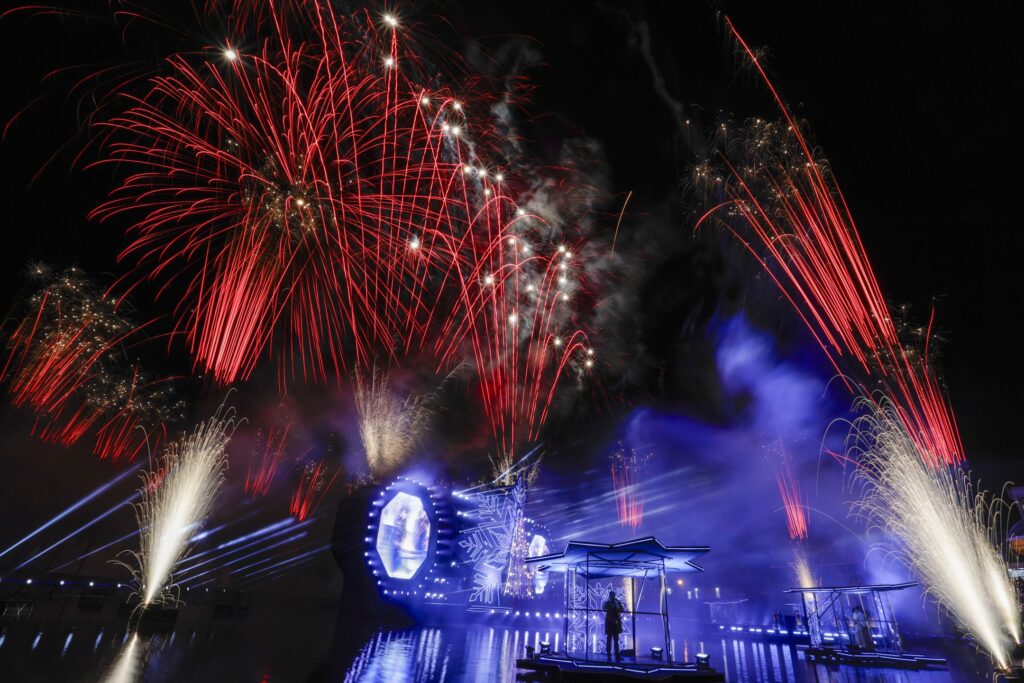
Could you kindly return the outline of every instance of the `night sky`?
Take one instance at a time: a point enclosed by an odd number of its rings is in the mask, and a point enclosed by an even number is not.
[[[716,308],[739,308],[748,297],[773,299],[772,292],[751,293],[720,272],[721,262],[704,263],[700,254],[708,242],[692,238],[693,219],[680,183],[696,152],[666,102],[676,100],[695,121],[711,124],[721,112],[740,118],[775,113],[761,86],[749,74],[739,73],[718,13],[725,9],[750,44],[770,48],[769,68],[782,92],[829,157],[889,301],[911,304],[914,320],[926,321],[933,301],[944,338],[941,363],[971,462],[993,484],[1013,478],[1024,369],[1017,360],[1022,209],[1024,205],[1024,138],[1020,135],[1022,55],[1018,43],[1024,8],[1016,3],[976,3],[954,10],[940,3],[564,3],[442,3],[423,10],[421,20],[475,66],[480,55],[522,55],[533,88],[521,128],[537,156],[550,162],[565,138],[589,139],[595,165],[607,171],[606,199],[594,212],[594,234],[607,240],[626,192],[634,192],[619,242],[646,276],[627,280],[645,293],[633,318],[647,350],[646,367],[627,380],[613,376],[607,384],[623,393],[604,413],[648,400],[702,414],[716,413],[713,381],[700,380],[707,350],[694,341]],[[7,301],[22,289],[24,264],[32,258],[60,266],[74,263],[106,282],[121,274],[114,257],[125,242],[122,223],[96,224],[85,217],[111,186],[111,171],[84,169],[97,155],[77,133],[80,107],[64,74],[41,84],[41,76],[63,66],[155,57],[165,47],[98,21],[10,16],[1,22],[4,123],[20,112],[0,146],[5,232],[0,285]],[[756,322],[782,337],[801,337],[783,306],[773,306]],[[144,287],[134,303],[147,316],[165,313],[170,302],[146,302]],[[577,410],[565,418],[568,429],[587,433],[587,418]],[[178,348],[166,362],[168,372],[183,372],[189,363]],[[677,238],[675,247],[656,256],[643,243],[650,235],[660,245]],[[208,397],[209,389],[191,385],[196,397]],[[657,77],[665,82],[661,96],[652,85]]]

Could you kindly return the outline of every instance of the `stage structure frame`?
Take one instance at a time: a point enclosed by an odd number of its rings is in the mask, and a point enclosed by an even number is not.
[[[945,665],[945,659],[920,656],[906,651],[890,598],[891,593],[919,585],[915,582],[851,586],[836,586],[787,589],[786,593],[797,593],[801,596],[809,641],[807,653],[810,658],[857,664],[903,666],[918,668]]]
[[[652,654],[663,652],[667,662],[673,661],[668,605],[667,577],[668,573],[703,572],[692,560],[710,551],[709,546],[665,546],[652,536],[620,543],[610,544],[570,541],[563,552],[530,558],[526,562],[541,572],[559,572],[565,574],[564,588],[565,602],[563,628],[565,655],[569,660],[591,660],[590,630],[599,624],[603,629],[603,618],[596,618],[595,612],[603,614],[602,602],[608,593],[601,580],[609,580],[607,587],[611,588],[613,580],[621,580],[628,589],[628,600],[622,600],[630,625],[623,624],[623,634],[632,637],[632,657],[637,657],[636,630],[636,615],[643,615],[661,618],[664,643],[663,648],[652,648]],[[656,580],[658,588],[658,611],[638,610],[638,605],[649,580]]]

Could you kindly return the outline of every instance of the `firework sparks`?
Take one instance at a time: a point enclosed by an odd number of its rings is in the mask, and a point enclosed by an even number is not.
[[[272,428],[263,441],[257,455],[249,466],[243,488],[245,492],[253,496],[264,496],[269,492],[270,487],[287,450],[289,433],[293,425],[292,419],[287,419],[282,426],[277,424]]]
[[[788,458],[785,458],[776,475],[776,479],[786,514],[788,532],[792,540],[807,540],[809,527],[806,511],[806,505],[800,490],[799,482],[793,473],[791,464]]]
[[[635,532],[643,522],[644,500],[641,485],[651,453],[640,454],[633,448],[628,449],[619,441],[619,448],[611,455],[611,472],[617,510],[620,526],[629,527]]]
[[[756,118],[743,127],[721,123],[715,130],[720,168],[710,162],[695,167],[692,180],[715,197],[718,203],[701,218],[698,225],[713,217],[723,222],[763,266],[799,314],[836,369],[855,393],[871,392],[883,386],[913,437],[920,443],[919,452],[939,463],[952,464],[963,462],[963,449],[955,418],[928,358],[932,324],[921,330],[923,345],[906,345],[886,303],[846,202],[826,162],[815,153],[752,51],[728,20],[727,24],[733,36],[770,91],[784,119],[779,124]],[[846,380],[849,369],[866,375],[867,383],[859,387]]]
[[[195,428],[192,433],[167,448],[158,468],[144,476],[141,501],[136,507],[140,539],[140,551],[132,554],[136,566],[132,567],[142,607],[176,601],[172,586],[174,569],[188,553],[190,540],[202,525],[212,508],[214,499],[222,484],[227,464],[226,447],[235,430],[236,420],[233,410],[222,406],[215,415]]]
[[[514,462],[519,444],[536,439],[549,414],[558,384],[565,373],[573,368],[581,377],[591,372],[598,359],[583,330],[574,320],[576,310],[571,304],[581,285],[581,277],[572,250],[565,245],[543,247],[536,244],[526,251],[523,247],[530,243],[526,237],[512,233],[497,241],[477,270],[480,274],[477,298],[464,306],[474,314],[468,318],[469,332],[453,336],[469,338],[480,381],[480,391],[485,413],[499,449],[498,462]]]
[[[803,588],[813,588],[817,586],[817,582],[813,575],[807,555],[802,549],[798,547],[794,551],[794,557],[793,568],[798,587]]]
[[[1021,642],[1019,601],[994,533],[1002,513],[999,499],[990,500],[985,492],[975,492],[968,474],[955,467],[930,467],[931,457],[919,453],[920,445],[908,432],[902,416],[891,402],[859,401],[865,412],[853,422],[849,450],[859,458],[854,480],[862,488],[863,498],[852,508],[897,541],[891,552],[919,576],[928,591],[975,639],[1002,669],[1009,667],[1012,644]]]
[[[290,514],[300,521],[305,520],[317,510],[324,500],[328,492],[336,482],[341,472],[340,468],[331,468],[322,460],[315,462],[309,463],[302,467],[299,482],[290,500],[289,508]]]
[[[354,385],[354,394],[359,420],[359,431],[371,476],[378,478],[386,475],[402,465],[418,444],[432,415],[423,396],[408,396],[403,401],[392,393],[388,373],[374,370],[369,380],[357,369]]]
[[[461,340],[435,344],[429,329],[452,322],[434,314],[437,304],[473,301],[463,293],[479,255],[503,229],[496,178],[467,174],[466,158],[483,153],[486,129],[465,149],[469,110],[445,88],[423,86],[438,79],[419,73],[417,56],[400,40],[395,21],[375,21],[361,12],[346,17],[321,4],[302,3],[305,21],[289,22],[271,5],[249,13],[274,31],[258,51],[231,50],[230,56],[184,54],[168,57],[165,75],[151,77],[146,93],[129,96],[131,106],[105,123],[106,160],[130,171],[109,199],[93,212],[100,220],[130,216],[133,241],[121,256],[136,261],[139,280],[182,272],[187,290],[175,315],[199,366],[223,384],[249,377],[261,356],[277,351],[282,382],[291,375],[321,381],[331,374],[341,376],[350,364],[366,364],[380,352],[394,359],[421,347],[456,349]]]
[[[171,380],[151,378],[136,365],[126,365],[123,360],[124,345],[143,329],[131,323],[113,298],[106,295],[78,268],[71,267],[56,275],[42,263],[29,266],[29,276],[43,286],[26,301],[25,310],[7,339],[8,355],[1,376],[6,378],[14,406],[31,408],[37,415],[37,434],[46,441],[69,446],[94,429],[96,436],[94,452],[105,458],[131,460],[143,449],[147,434],[159,442],[167,423],[180,416],[181,402],[175,399]]]

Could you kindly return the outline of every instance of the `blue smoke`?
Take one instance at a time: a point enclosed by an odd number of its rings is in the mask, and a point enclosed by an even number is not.
[[[714,345],[718,396],[710,397],[715,417],[699,419],[688,413],[638,406],[624,420],[616,438],[592,452],[590,469],[569,481],[542,482],[532,495],[531,513],[548,526],[557,542],[571,539],[612,542],[653,534],[666,544],[711,546],[711,552],[700,562],[707,572],[693,580],[706,600],[718,586],[723,598],[746,598],[747,617],[756,620],[794,600],[781,592],[796,585],[793,567],[795,543],[788,536],[786,517],[776,478],[785,457],[798,480],[808,509],[810,538],[802,544],[817,578],[826,585],[867,583],[884,577],[864,561],[867,551],[863,527],[846,515],[852,494],[846,490],[844,468],[824,452],[842,452],[843,429],[827,430],[835,419],[848,417],[850,397],[838,383],[828,386],[831,375],[816,347],[804,346],[784,356],[774,338],[754,326],[741,314],[709,324],[708,341]],[[642,526],[636,530],[620,526],[607,462],[618,441],[640,454],[651,453],[640,487],[646,504]],[[887,568],[884,579],[894,579],[893,567]]]

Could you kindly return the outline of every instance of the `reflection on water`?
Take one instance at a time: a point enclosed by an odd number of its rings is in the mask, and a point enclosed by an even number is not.
[[[539,643],[546,640],[554,645],[561,636],[561,632],[517,630],[480,626],[465,629],[429,627],[400,631],[380,631],[360,651],[345,677],[345,683],[381,681],[413,681],[420,683],[439,681],[483,681],[510,682],[516,680],[515,656],[521,656],[527,643],[539,650]]]
[[[515,682],[515,656],[521,656],[527,644],[537,647],[547,639],[555,649],[561,646],[562,631],[554,626],[540,630],[503,626],[473,625],[366,631],[359,626],[339,623],[335,634],[333,614],[280,618],[201,627],[181,626],[173,633],[137,636],[123,625],[95,624],[64,625],[0,624],[0,679],[15,681],[78,681],[116,683],[157,683],[191,681],[198,683],[323,681],[353,683]],[[964,656],[962,647],[947,642],[943,656],[955,656],[950,671],[913,672],[892,669],[827,666],[808,661],[801,650],[789,644],[686,633],[680,627],[672,648],[686,659],[701,651],[710,653],[713,665],[732,683],[971,683],[991,678],[974,658]]]
[[[139,673],[139,658],[140,654],[139,645],[140,637],[136,634],[132,634],[103,681],[107,683],[134,683]]]
[[[467,629],[420,628],[403,631],[382,631],[373,636],[360,651],[348,672],[344,683],[368,683],[400,681],[427,683],[446,681],[492,681],[510,683],[516,680],[515,657],[522,656],[527,643],[535,646],[545,638],[552,643],[560,636],[559,632],[518,630],[481,626]],[[952,677],[949,671],[903,671],[895,669],[824,665],[808,661],[801,650],[792,645],[735,639],[703,642],[687,639],[676,639],[675,651],[685,653],[706,651],[712,654],[712,665],[722,671],[730,683],[942,683],[952,680],[974,680],[969,677]]]

